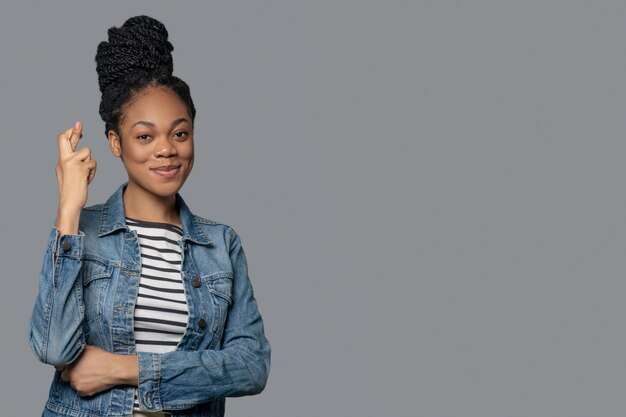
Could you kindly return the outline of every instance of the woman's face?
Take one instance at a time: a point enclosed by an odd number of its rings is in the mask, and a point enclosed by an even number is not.
[[[129,178],[128,188],[162,197],[170,197],[179,191],[192,169],[194,158],[194,151],[192,121],[186,106],[175,93],[165,87],[148,87],[148,89],[139,93],[127,107],[119,127],[120,138],[111,130],[108,135],[110,148],[114,155],[121,157]]]

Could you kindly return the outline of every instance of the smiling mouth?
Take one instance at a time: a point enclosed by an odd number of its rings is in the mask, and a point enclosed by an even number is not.
[[[181,166],[177,165],[168,165],[166,166],[162,166],[157,168],[153,168],[152,171],[156,174],[162,177],[167,178],[171,178],[175,176],[178,172]]]

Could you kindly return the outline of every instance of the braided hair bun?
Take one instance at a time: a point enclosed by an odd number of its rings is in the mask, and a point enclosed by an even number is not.
[[[136,94],[148,86],[166,86],[176,93],[187,106],[193,121],[196,114],[187,83],[173,75],[172,45],[168,40],[168,33],[162,22],[148,16],[142,15],[129,18],[121,27],[111,27],[108,31],[108,41],[101,42],[98,46],[95,59],[100,91],[102,95],[99,112],[105,124],[105,134],[112,129],[118,134],[124,105]]]

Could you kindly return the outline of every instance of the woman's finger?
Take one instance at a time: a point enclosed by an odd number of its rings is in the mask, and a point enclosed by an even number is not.
[[[87,161],[91,160],[91,152],[90,148],[86,147],[85,147],[74,153],[75,157],[79,159],[77,160],[83,161]]]
[[[65,367],[61,374],[61,379],[66,382],[67,382],[70,380],[69,375],[69,367]]]
[[[59,152],[59,156],[62,157],[69,153],[74,152],[69,141],[73,130],[73,127],[60,133],[57,137],[58,146]]]
[[[62,132],[57,136],[57,140],[59,149],[59,155],[64,156],[70,153],[75,151],[78,142],[82,136],[82,125],[78,120],[73,127]]]
[[[89,166],[88,183],[89,184],[92,182],[95,177],[96,173],[96,161],[94,160],[92,160],[90,164],[87,166]]]
[[[82,124],[78,121],[76,121],[74,126],[71,130],[71,134],[69,140],[72,151],[75,151],[79,140],[82,138]]]

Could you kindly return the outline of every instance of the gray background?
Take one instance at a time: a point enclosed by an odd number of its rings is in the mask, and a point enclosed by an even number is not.
[[[36,416],[43,407],[52,371],[28,351],[26,331],[46,236],[56,213],[55,136],[78,119],[85,123],[84,145],[91,146],[100,166],[90,192],[90,203],[102,202],[125,178],[121,164],[109,154],[97,110],[99,101],[94,54],[107,29],[136,14],[146,13],[165,22],[174,46],[175,73],[190,83],[198,111],[196,165],[182,193],[196,213],[232,224],[241,235],[248,255],[253,283],[273,349],[272,372],[264,394],[227,401],[230,416],[624,416],[626,383],[625,220],[626,3],[619,1],[526,1],[404,1],[92,2],[4,2],[0,8],[1,93],[0,98],[2,208],[1,387],[2,415]]]

